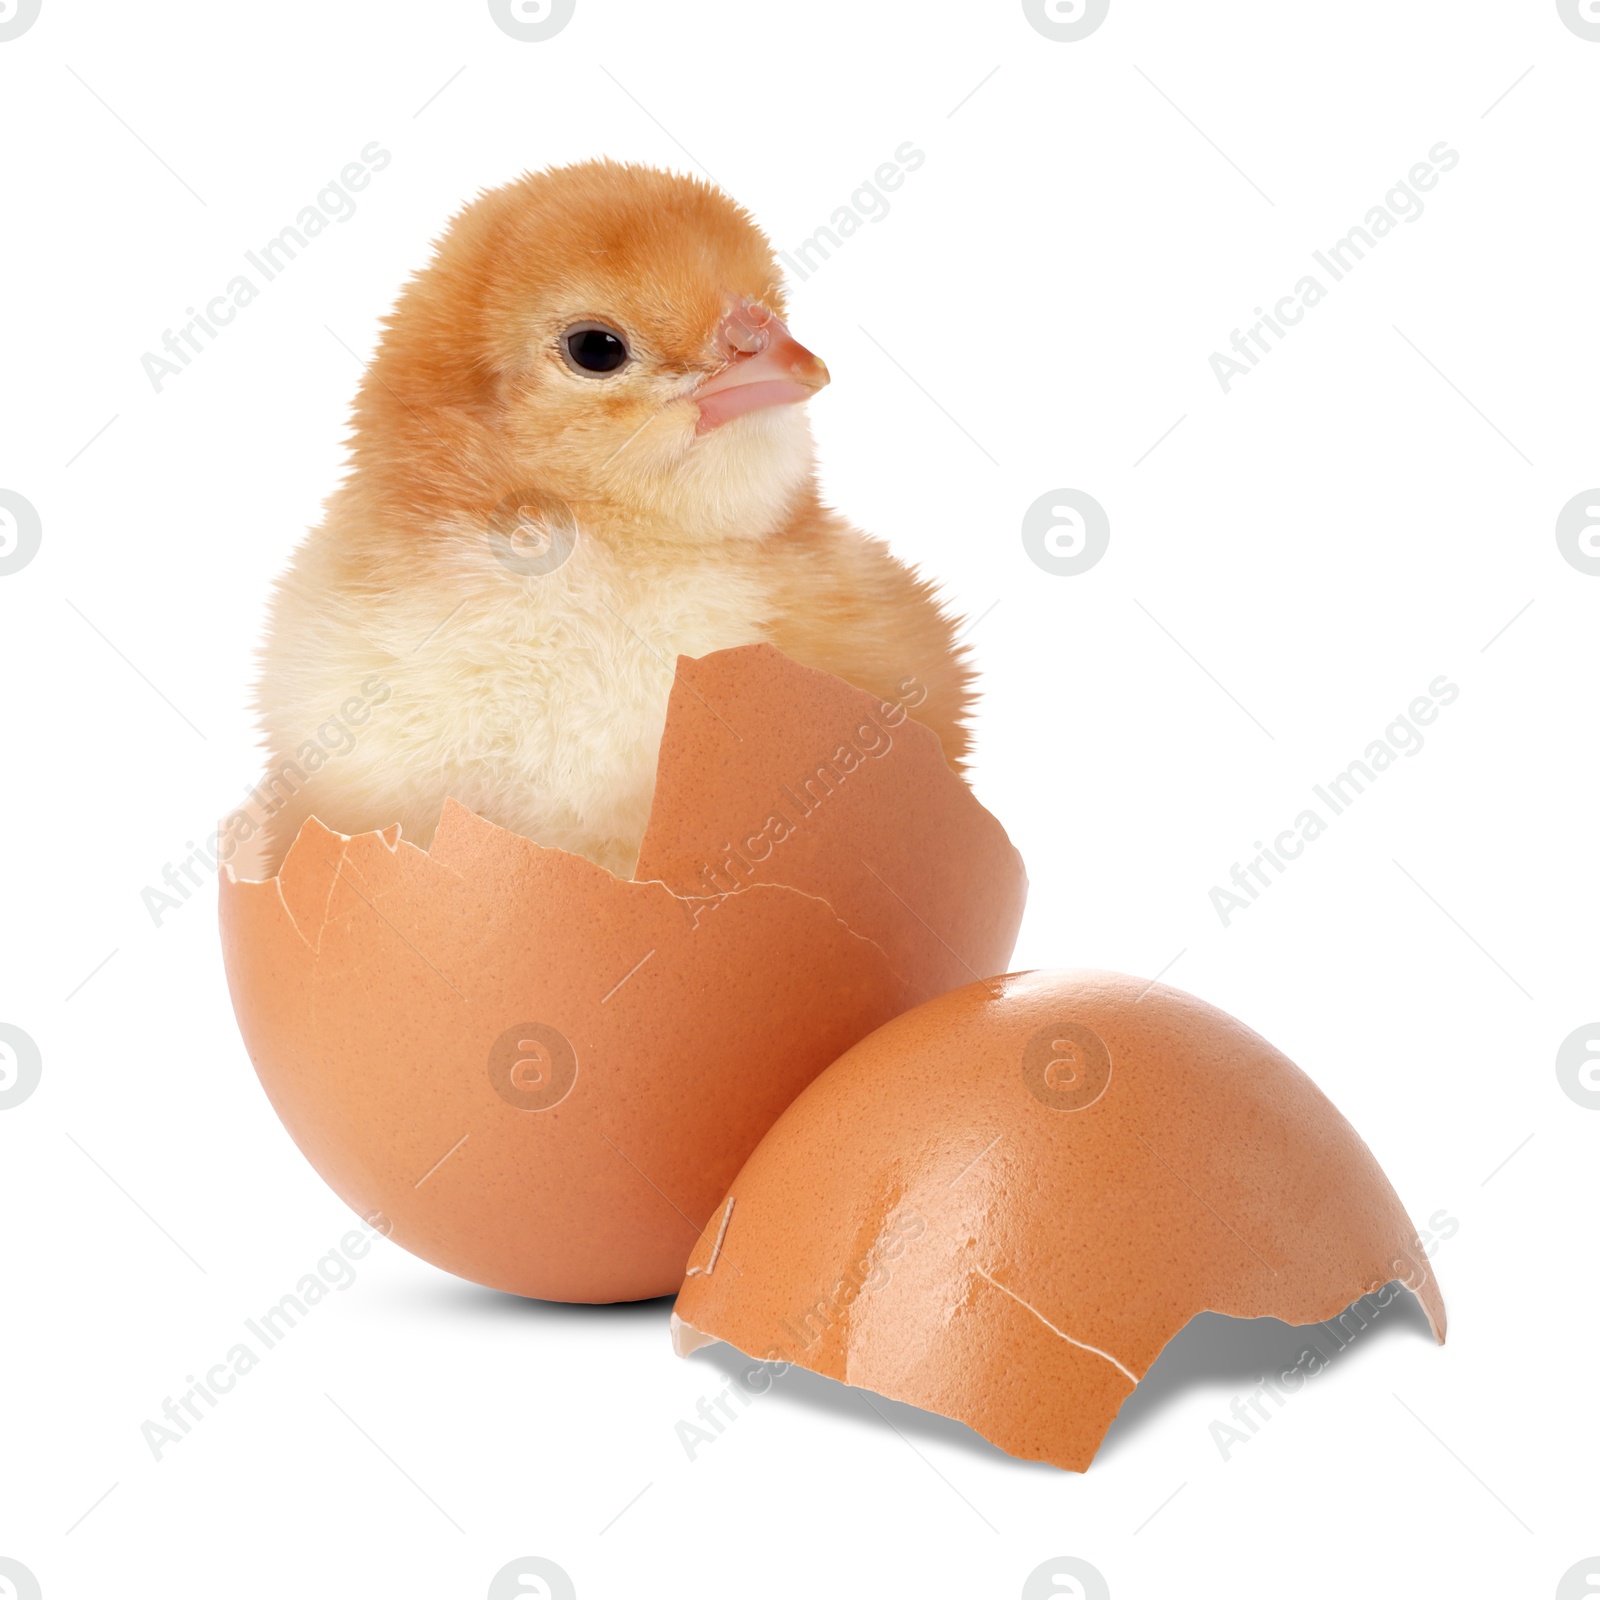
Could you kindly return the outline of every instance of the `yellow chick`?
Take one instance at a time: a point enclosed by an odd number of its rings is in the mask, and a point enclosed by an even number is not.
[[[484,194],[461,211],[389,316],[354,405],[350,471],[275,589],[256,700],[270,752],[268,870],[273,870],[309,815],[346,834],[401,824],[405,838],[427,847],[447,796],[505,828],[629,876],[645,829],[675,659],[763,641],[908,709],[937,732],[956,771],[967,753],[972,673],[931,586],[821,502],[804,402],[829,381],[826,367],[789,334],[778,268],[767,240],[745,211],[704,181],[602,160],[531,175]],[[353,700],[363,706],[353,745],[307,762],[306,742]]]

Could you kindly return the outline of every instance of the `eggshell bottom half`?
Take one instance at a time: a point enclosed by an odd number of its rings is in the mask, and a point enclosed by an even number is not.
[[[681,1354],[717,1338],[756,1358],[784,1361],[961,1420],[1010,1454],[1085,1470],[1122,1404],[1170,1339],[1201,1310],[1303,1324],[1330,1317],[1395,1278],[1414,1291],[1442,1343],[1446,1318],[1437,1282],[1407,1214],[1365,1143],[1302,1071],[1247,1027],[1189,994],[1114,973],[1027,973],[962,987],[899,1017],[851,1049],[800,1096],[756,1148],[698,1241],[674,1310],[674,1337]]]
[[[240,1029],[263,1087],[297,1145],[340,1197],[406,1248],[452,1273],[525,1296],[595,1302],[671,1294],[700,1229],[758,1139],[815,1074],[884,1021],[957,981],[958,963],[1009,960],[1026,888],[1019,858],[1000,827],[945,763],[935,735],[851,686],[759,646],[678,662],[640,881],[624,881],[579,857],[532,843],[448,802],[428,852],[402,841],[397,828],[348,837],[308,821],[274,878],[251,882],[223,873],[220,894],[224,959]]]

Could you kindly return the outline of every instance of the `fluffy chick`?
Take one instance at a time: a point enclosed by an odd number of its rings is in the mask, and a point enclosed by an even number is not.
[[[973,688],[953,624],[928,584],[820,501],[804,400],[827,380],[826,368],[787,334],[779,272],[767,240],[746,212],[706,182],[605,160],[525,176],[466,205],[390,314],[353,408],[350,471],[275,589],[256,699],[280,796],[294,790],[269,824],[268,871],[276,867],[308,815],[345,834],[402,824],[405,838],[428,846],[446,796],[511,830],[630,875],[645,828],[676,657],[763,641],[887,700],[906,700],[961,771]],[[350,749],[309,772],[296,753],[351,697],[380,698]]]

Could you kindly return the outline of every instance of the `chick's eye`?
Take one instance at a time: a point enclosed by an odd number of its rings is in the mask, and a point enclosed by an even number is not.
[[[581,323],[568,329],[561,337],[561,350],[567,366],[585,375],[603,376],[619,370],[629,359],[628,347],[621,333],[603,324]]]

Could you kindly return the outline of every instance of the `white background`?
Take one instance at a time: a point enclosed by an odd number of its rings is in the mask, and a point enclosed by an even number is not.
[[[32,1570],[45,1596],[484,1595],[496,1570],[527,1553],[560,1563],[582,1596],[1016,1594],[1049,1557],[1090,1561],[1114,1595],[1552,1594],[1572,1564],[1596,1555],[1595,1180],[1600,1118],[1557,1084],[1557,1046],[1600,1014],[1596,980],[1596,578],[1561,557],[1557,512],[1600,478],[1594,186],[1600,55],[1544,1],[1442,5],[1114,4],[1081,43],[1045,39],[1018,5],[588,1],[552,41],[514,42],[479,3],[133,7],[46,0],[36,25],[0,48],[5,247],[0,250],[0,486],[28,497],[44,528],[38,558],[1,582],[0,1018],[38,1041],[42,1084],[0,1119],[0,1552]],[[939,580],[969,616],[986,691],[974,784],[1027,859],[1033,893],[1015,964],[1157,971],[1248,1021],[1303,1065],[1365,1136],[1419,1224],[1441,1210],[1459,1225],[1435,1257],[1452,1319],[1442,1351],[1407,1312],[1390,1315],[1225,1462],[1208,1427],[1299,1334],[1202,1324],[1177,1341],[1085,1477],[1012,1461],[955,1425],[890,1406],[897,1434],[850,1391],[792,1374],[690,1461],[674,1427],[726,1381],[717,1353],[674,1359],[664,1302],[601,1310],[522,1303],[455,1281],[387,1243],[158,1464],[139,1429],[353,1225],[278,1126],[249,1068],[223,987],[211,886],[155,927],[139,899],[256,774],[245,696],[267,587],[338,477],[343,419],[380,316],[462,199],[525,168],[602,154],[712,172],[791,251],[907,139],[927,153],[891,206],[792,293],[792,324],[835,380],[812,408],[827,494]],[[1283,877],[1225,928],[1207,896],[1441,673],[1460,698]],[[139,362],[374,139],[394,160],[335,224],[158,395]],[[1224,395],[1207,361],[1444,139],[1460,163],[1261,365]],[[1060,486],[1092,493],[1111,517],[1110,552],[1082,577],[1047,576],[1023,552],[1023,511]]]

